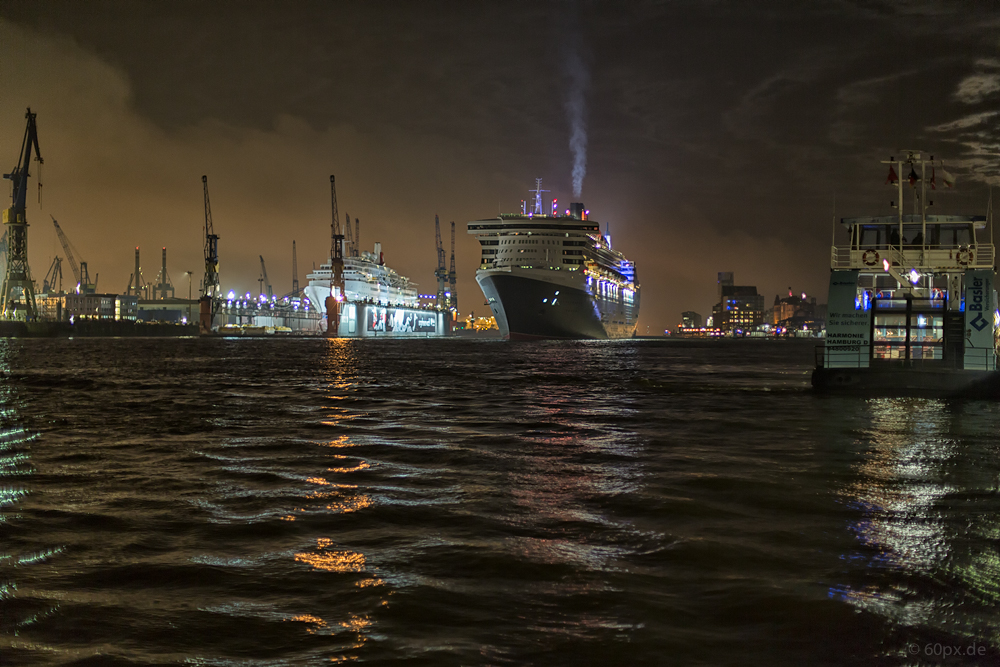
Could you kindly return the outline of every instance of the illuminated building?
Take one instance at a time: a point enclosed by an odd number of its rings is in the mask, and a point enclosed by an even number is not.
[[[745,335],[759,325],[764,323],[764,297],[758,293],[755,286],[741,286],[733,284],[733,272],[720,272],[718,284],[719,301],[713,308],[713,325],[727,335]]]

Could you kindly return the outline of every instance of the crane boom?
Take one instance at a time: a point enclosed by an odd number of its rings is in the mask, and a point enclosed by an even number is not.
[[[75,279],[79,285],[82,279],[78,262],[73,251],[70,243],[54,216],[49,215],[52,218],[56,233],[66,255],[66,258],[69,263]]]
[[[346,218],[346,222],[344,230],[344,234],[345,238],[344,243],[344,252],[345,256],[350,257],[358,256],[354,243],[350,215],[345,213]]]
[[[270,299],[273,295],[273,290],[267,274],[265,261],[262,255],[260,255],[261,271],[261,278],[264,291],[263,293]]]
[[[64,250],[74,275],[79,293],[86,294],[93,294],[96,290],[96,281],[91,284],[89,273],[87,270],[87,262],[77,259],[78,252],[66,236],[61,227],[54,217],[50,215],[52,218],[57,235]]]

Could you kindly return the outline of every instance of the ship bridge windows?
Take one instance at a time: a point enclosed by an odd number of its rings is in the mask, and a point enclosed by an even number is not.
[[[899,247],[929,246],[935,248],[956,248],[976,244],[976,235],[973,223],[933,223],[921,224],[907,223],[902,226],[902,235],[898,224],[855,225],[852,232],[852,243],[855,249],[883,249],[890,246]],[[926,238],[924,233],[926,228]]]

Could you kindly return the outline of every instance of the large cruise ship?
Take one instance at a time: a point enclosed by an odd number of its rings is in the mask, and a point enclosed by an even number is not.
[[[610,235],[601,235],[599,223],[592,220],[582,203],[574,203],[561,215],[557,208],[557,200],[553,200],[550,214],[543,214],[540,183],[537,184],[534,211],[528,212],[526,204],[518,214],[502,214],[496,218],[472,221],[468,225],[468,232],[476,237],[482,248],[481,264],[476,277],[504,339],[608,339],[627,338],[635,335],[639,310],[639,291],[634,263],[612,248]]]
[[[385,336],[438,336],[448,333],[449,312],[421,308],[417,290],[407,278],[385,265],[380,243],[375,243],[374,252],[361,251],[358,256],[343,257],[344,295],[332,294],[332,260],[306,276],[308,284],[303,290],[315,308],[326,318],[326,298],[332,295],[342,302],[336,335],[348,337]]]

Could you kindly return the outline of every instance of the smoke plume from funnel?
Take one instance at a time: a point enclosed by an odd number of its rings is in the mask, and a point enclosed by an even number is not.
[[[566,104],[566,108],[570,129],[569,146],[573,156],[573,168],[572,173],[574,198],[580,199],[587,166],[587,134],[585,93],[589,84],[589,72],[580,51],[580,45],[583,41],[577,15],[575,3],[571,8],[570,29],[566,31],[566,41],[565,65],[568,82]]]

